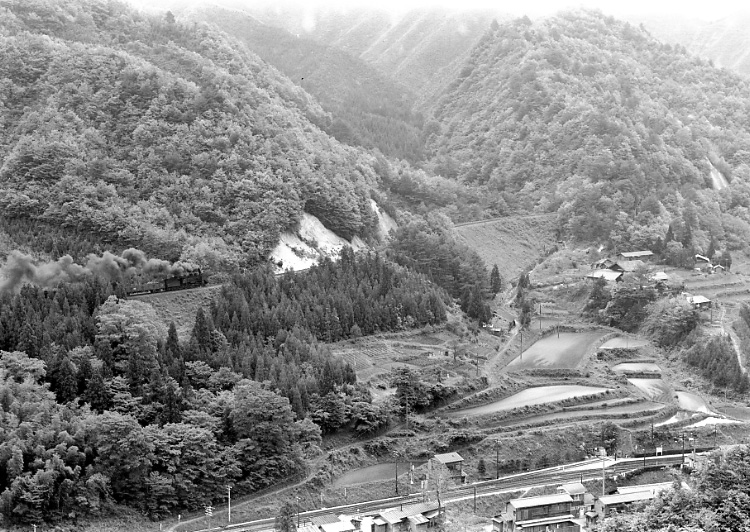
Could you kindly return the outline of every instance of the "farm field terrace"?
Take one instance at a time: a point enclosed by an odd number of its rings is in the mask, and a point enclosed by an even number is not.
[[[558,335],[554,334],[539,340],[508,364],[507,369],[511,371],[538,368],[563,369],[574,369],[578,367],[589,349],[595,342],[609,332],[605,330],[597,330],[584,332],[563,332]]]

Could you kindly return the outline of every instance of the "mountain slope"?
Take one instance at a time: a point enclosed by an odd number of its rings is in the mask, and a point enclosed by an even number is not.
[[[293,35],[283,29],[266,25],[244,12],[213,7],[188,11],[190,18],[215,24],[222,30],[235,37],[265,61],[273,65],[317,99],[325,110],[331,113],[331,119],[321,124],[325,131],[344,143],[378,149],[386,155],[415,161],[421,159],[421,115],[414,113],[415,95],[362,60],[338,49],[307,38]]]
[[[511,199],[520,211],[559,212],[563,230],[583,240],[606,239],[622,247],[654,246],[675,219],[692,230],[693,243],[705,250],[711,236],[721,239],[728,233],[749,233],[746,196],[750,179],[750,89],[743,79],[653,39],[646,32],[598,13],[574,12],[535,22],[522,19],[491,29],[474,49],[460,76],[431,110],[442,128],[428,143],[435,171]],[[712,192],[711,168],[716,168],[732,183],[724,193]]]
[[[377,7],[328,7],[311,5],[303,6],[289,1],[255,2],[251,5],[235,0],[220,0],[219,5],[243,10],[268,26],[282,28],[294,35],[314,40],[360,58],[401,83],[418,96],[421,103],[430,102],[458,73],[465,56],[477,42],[494,18],[508,18],[497,10],[459,11],[434,8],[390,13]],[[165,7],[171,5],[167,0],[159,4]]]
[[[672,17],[646,17],[638,19],[650,33],[660,40],[671,44],[684,46],[688,51],[703,58],[712,60],[716,66],[729,68],[745,76],[750,76],[750,38],[746,29],[750,23],[750,14],[744,13],[711,21],[689,20]]]
[[[313,124],[327,120],[326,112],[305,92],[229,37],[198,23],[190,26],[140,14],[121,4],[95,0],[59,2],[1,0],[0,5],[0,119],[0,204],[4,216],[68,228],[72,234],[93,235],[114,247],[136,245],[149,254],[173,260],[197,247],[207,247],[234,263],[263,259],[276,244],[280,232],[294,227],[304,211],[316,216],[329,228],[346,238],[373,233],[377,220],[369,205],[368,190],[377,180],[374,157],[337,143]]]

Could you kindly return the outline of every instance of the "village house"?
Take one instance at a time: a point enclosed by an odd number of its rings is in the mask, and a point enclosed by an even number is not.
[[[437,467],[444,467],[447,469],[449,477],[462,483],[467,479],[462,467],[464,459],[457,452],[449,452],[451,453],[436,454],[432,459]]]
[[[587,524],[597,523],[615,513],[622,513],[632,510],[638,503],[646,503],[655,497],[654,493],[648,489],[641,491],[635,491],[627,493],[619,493],[601,496],[596,500],[594,512],[587,512]]]
[[[697,309],[709,309],[712,305],[711,300],[702,295],[693,296],[689,297],[690,303]]]
[[[668,490],[674,486],[674,482],[663,482],[661,483],[645,484],[629,486],[622,486],[618,487],[617,492],[620,494],[624,494],[645,491],[649,491],[655,495],[660,492]],[[687,490],[688,488],[686,484],[684,486]]]
[[[644,267],[645,263],[641,260],[629,260],[627,261],[619,261],[613,265],[610,269],[617,271],[621,271],[624,273],[631,273],[635,271],[640,267]],[[618,269],[614,268],[617,267]]]
[[[373,520],[372,525],[372,532],[417,532],[424,531],[435,525],[440,513],[440,505],[436,500],[435,502],[427,502],[403,507],[398,510],[391,510],[379,513]]]
[[[623,273],[609,269],[597,269],[586,275],[586,278],[589,279],[596,280],[602,278],[608,282],[618,282],[622,281]]]
[[[608,258],[598,260],[591,265],[591,269],[609,269],[615,262]]]
[[[323,515],[312,517],[312,525],[316,528],[315,532],[353,532],[358,529],[354,524],[351,519],[344,515],[338,516],[331,514],[323,514]]]
[[[560,493],[556,494],[516,499],[506,502],[505,509],[501,515],[493,518],[493,532],[580,532],[581,528],[580,524],[575,521],[572,512],[573,498],[567,493]]]
[[[628,261],[633,260],[639,259],[645,261],[650,260],[654,255],[652,251],[643,250],[645,251],[624,252],[619,254],[618,257],[619,259]]]
[[[575,483],[565,484],[558,487],[556,492],[570,495],[572,499],[571,510],[571,514],[580,518],[583,518],[586,511],[590,511],[594,505],[594,496],[588,492],[583,484],[579,483]]]

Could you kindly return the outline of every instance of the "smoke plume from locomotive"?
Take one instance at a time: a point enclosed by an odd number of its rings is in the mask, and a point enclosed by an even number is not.
[[[120,279],[124,274],[167,275],[184,275],[197,268],[194,265],[180,262],[174,263],[154,258],[148,259],[141,250],[130,248],[117,255],[106,251],[102,256],[88,254],[85,265],[76,264],[68,254],[55,261],[38,264],[29,256],[18,251],[11,252],[6,263],[0,270],[0,292],[19,290],[23,284],[28,283],[44,288],[50,288],[61,282],[74,282],[83,280],[87,276],[95,274],[110,279]]]

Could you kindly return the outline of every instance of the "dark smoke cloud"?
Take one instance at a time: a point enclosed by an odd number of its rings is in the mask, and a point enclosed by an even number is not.
[[[156,258],[148,259],[142,251],[131,247],[118,256],[106,251],[102,256],[88,255],[84,266],[75,263],[68,254],[53,262],[35,264],[32,257],[17,251],[11,252],[6,263],[0,270],[0,293],[7,291],[17,291],[23,284],[28,283],[44,288],[50,288],[61,282],[74,282],[83,280],[87,276],[95,274],[111,279],[118,279],[125,275],[143,274],[149,276],[168,276],[183,275],[197,269],[193,264],[178,262],[173,264]]]

